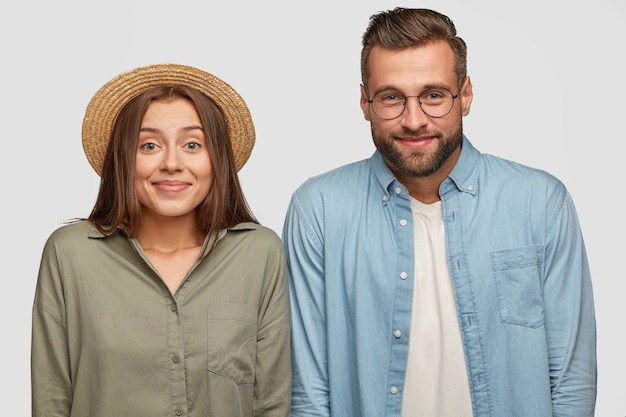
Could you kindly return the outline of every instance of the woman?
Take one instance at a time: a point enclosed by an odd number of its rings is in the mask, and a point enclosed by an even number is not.
[[[102,179],[96,203],[88,219],[66,225],[53,232],[44,248],[33,309],[32,358],[32,392],[33,416],[217,416],[288,416],[290,399],[290,316],[284,253],[278,236],[254,220],[243,195],[236,173],[248,159],[254,143],[254,129],[247,106],[235,90],[219,78],[190,66],[163,64],[137,68],[116,77],[99,90],[88,105],[83,124],[83,146],[89,162]]]

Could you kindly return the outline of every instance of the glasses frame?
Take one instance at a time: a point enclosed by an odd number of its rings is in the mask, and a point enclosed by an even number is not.
[[[373,95],[371,99],[367,99],[368,104],[369,103],[372,110],[378,117],[384,120],[393,120],[399,117],[403,114],[406,109],[407,99],[413,97],[417,98],[419,106],[423,113],[429,117],[434,118],[441,118],[447,116],[451,111],[454,106],[454,100],[458,98],[460,94],[460,87],[459,92],[455,95],[448,89],[444,87],[435,87],[426,89],[418,95],[411,96],[407,96],[399,92],[398,93],[404,97],[404,101],[403,105],[402,110],[397,116],[391,118],[383,117],[377,113],[373,105],[373,101],[376,95],[389,90],[383,90],[379,91]],[[421,96],[428,91],[438,89],[447,91],[451,95],[452,99],[452,103],[449,110],[444,114],[440,116],[433,116],[428,113],[423,109],[421,100]]]

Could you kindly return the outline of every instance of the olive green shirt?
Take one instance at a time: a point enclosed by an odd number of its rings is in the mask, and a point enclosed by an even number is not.
[[[217,245],[209,256],[195,263],[176,293],[172,296],[136,240],[127,239],[121,232],[105,238],[86,220],[61,227],[51,234],[44,248],[33,307],[31,368],[33,417],[127,417],[187,416],[192,417],[288,416],[291,390],[290,351],[290,315],[285,258],[280,238],[268,228],[252,223],[243,223],[220,234]],[[206,253],[209,243],[207,239],[202,250]]]

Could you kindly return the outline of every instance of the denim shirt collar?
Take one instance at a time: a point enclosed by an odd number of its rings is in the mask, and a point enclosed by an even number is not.
[[[440,187],[440,194],[441,196],[455,188],[459,191],[467,193],[472,195],[476,195],[478,188],[478,179],[479,167],[481,159],[481,154],[470,142],[464,134],[461,151],[459,158],[457,162],[446,180],[444,180]]]
[[[480,162],[480,153],[469,141],[464,134],[461,151],[459,158],[453,169],[446,180],[443,181],[440,187],[440,194],[441,196],[455,189],[460,192],[464,192],[473,195],[477,194],[478,182],[478,169]],[[390,187],[396,182],[403,187],[408,196],[405,186],[399,183],[393,173],[387,165],[382,155],[377,149],[371,158],[372,169],[382,188],[388,192],[390,191]]]
[[[381,186],[386,192],[390,190],[390,188],[397,180],[395,176],[386,163],[381,153],[377,149],[371,157],[371,163],[372,169]],[[405,188],[404,186],[401,187]]]

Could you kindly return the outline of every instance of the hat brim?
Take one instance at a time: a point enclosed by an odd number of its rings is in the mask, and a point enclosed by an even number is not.
[[[84,151],[90,164],[97,174],[101,175],[104,158],[114,124],[121,108],[133,98],[142,92],[152,87],[166,85],[183,85],[195,88],[213,100],[224,114],[228,126],[237,172],[245,165],[251,153],[255,140],[255,131],[250,112],[243,98],[228,84],[214,75],[190,66],[175,64],[157,64],[137,68],[120,74],[108,82],[97,91],[87,106],[82,127],[82,142]]]

